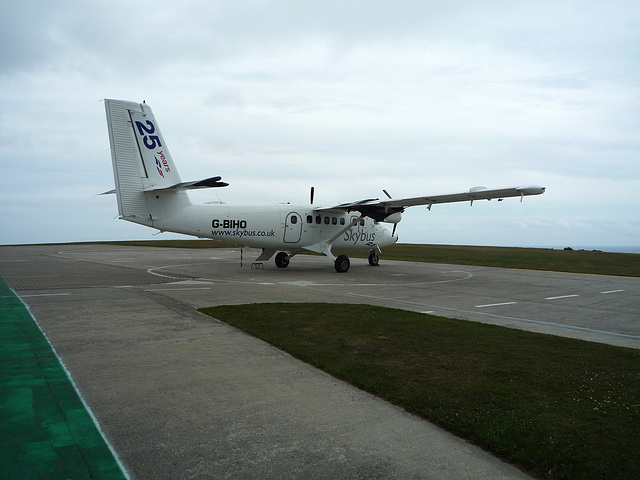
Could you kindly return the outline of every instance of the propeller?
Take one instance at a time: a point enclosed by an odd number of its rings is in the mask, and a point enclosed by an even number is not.
[[[310,204],[312,205],[314,201],[314,189],[313,185],[310,189]]]
[[[397,222],[393,224],[392,235],[393,237],[395,234],[397,226]],[[383,193],[390,199],[392,199],[391,195],[385,190],[387,189],[382,189]]]

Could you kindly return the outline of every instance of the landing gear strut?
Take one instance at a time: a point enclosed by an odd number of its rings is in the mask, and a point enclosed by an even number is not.
[[[290,259],[286,252],[280,252],[276,255],[275,259],[275,263],[278,268],[284,268],[288,267]]]
[[[339,255],[335,261],[335,268],[338,273],[344,273],[348,271],[350,266],[350,261],[347,255]]]
[[[371,266],[378,266],[379,264],[379,257],[377,252],[375,251],[371,251],[369,255],[368,261]]]

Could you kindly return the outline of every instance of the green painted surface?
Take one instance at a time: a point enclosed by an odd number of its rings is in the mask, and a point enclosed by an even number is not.
[[[0,276],[0,479],[85,479],[121,479],[126,478],[86,409],[48,342],[23,304]]]

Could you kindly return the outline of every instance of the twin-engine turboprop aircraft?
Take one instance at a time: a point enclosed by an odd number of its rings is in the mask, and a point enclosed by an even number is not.
[[[116,194],[120,218],[158,229],[222,241],[229,241],[248,246],[262,248],[262,253],[255,261],[260,262],[268,260],[279,251],[275,257],[276,267],[285,268],[294,255],[306,251],[324,254],[334,261],[336,272],[347,272],[350,266],[350,259],[345,255],[334,256],[333,251],[369,250],[369,264],[378,265],[380,248],[396,243],[398,239],[395,230],[405,208],[424,204],[430,209],[433,204],[478,200],[543,194],[545,187],[527,186],[491,190],[478,186],[465,193],[397,199],[392,199],[384,190],[387,199],[368,199],[326,207],[313,206],[313,187],[310,205],[277,204],[273,205],[230,205],[223,203],[192,204],[185,190],[228,186],[217,176],[198,181],[182,182],[151,109],[147,104],[116,100],[105,100],[105,105],[116,189],[106,192]],[[394,224],[392,230],[382,223]]]

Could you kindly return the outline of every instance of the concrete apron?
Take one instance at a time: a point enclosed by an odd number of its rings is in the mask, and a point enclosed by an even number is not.
[[[195,312],[192,307],[165,296],[137,288],[74,288],[73,295],[29,298],[31,309],[68,367],[83,394],[130,474],[138,478],[241,478],[245,479],[294,478],[334,479],[339,478],[509,479],[530,478],[510,465],[420,419],[337,380],[240,331]]]

